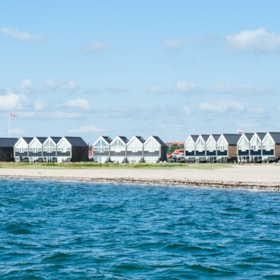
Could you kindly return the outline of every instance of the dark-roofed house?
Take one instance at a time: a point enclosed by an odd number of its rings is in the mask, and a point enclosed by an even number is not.
[[[246,161],[246,162],[250,161],[250,141],[251,139],[254,135],[254,133],[243,133],[239,135],[241,136],[240,137],[237,143],[237,155],[239,160]]]
[[[267,133],[263,132],[256,132],[252,137],[250,140],[250,161],[255,163],[258,162],[262,162],[263,151],[263,147],[262,142]]]
[[[206,142],[206,153],[207,161],[210,162],[215,162],[217,158],[217,142],[220,136],[220,134],[210,134]]]
[[[195,157],[197,161],[202,162],[206,162],[206,142],[209,136],[209,135],[202,134],[201,136],[200,134],[195,143]]]
[[[16,138],[0,138],[0,161],[14,161],[14,146],[18,139]]]
[[[226,162],[233,161],[231,162],[237,161],[237,143],[241,135],[239,134],[221,134],[217,142],[217,161],[222,162]]]
[[[93,143],[92,147],[93,155],[93,160],[99,163],[105,163],[109,162],[110,156],[110,144],[112,141],[112,139],[108,136],[101,136]]]
[[[116,136],[110,144],[110,161],[117,163],[126,163],[127,161],[127,157],[126,152],[128,140],[125,136]]]
[[[43,146],[43,157],[44,161],[49,162],[56,162],[57,160],[57,144],[61,138],[61,137],[50,136],[44,141]]]
[[[129,163],[139,163],[144,161],[144,143],[145,141],[143,137],[139,136],[134,136],[128,141],[127,146],[127,159]]]
[[[144,161],[148,163],[157,163],[161,161],[166,161],[167,159],[167,145],[157,136],[151,136],[147,138],[147,139],[144,143]]]
[[[88,146],[82,138],[80,137],[63,136],[59,141],[57,144],[57,161],[60,162],[73,162],[88,161]]]
[[[186,161],[191,162],[195,162],[195,143],[199,135],[189,135],[186,140],[184,145]]]
[[[280,158],[280,132],[268,132],[263,139],[262,144],[263,148],[263,152],[262,159],[265,161],[274,161],[274,160],[278,161]]]
[[[14,157],[16,162],[25,161],[29,161],[29,143],[32,141],[33,137],[20,137],[17,141],[14,146]]]
[[[43,161],[43,144],[47,137],[33,137],[33,138],[30,142],[28,146],[29,148],[29,161],[31,162],[40,160]]]

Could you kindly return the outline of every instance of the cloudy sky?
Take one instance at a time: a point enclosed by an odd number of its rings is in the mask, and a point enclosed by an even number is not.
[[[251,0],[143,0],[139,1],[119,0],[59,0],[10,0],[0,2],[0,64],[1,68],[0,85],[0,137],[8,137],[10,127],[10,137],[32,136],[82,136],[87,143],[93,142],[101,135],[113,137],[120,135],[130,138],[136,134],[145,138],[155,134],[165,141],[185,141],[189,134],[236,132],[240,130],[252,132],[259,131],[280,131],[280,70],[280,0],[259,1]],[[9,112],[16,115],[9,124]]]

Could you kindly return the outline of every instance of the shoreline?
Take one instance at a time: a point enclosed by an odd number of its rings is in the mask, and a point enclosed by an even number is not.
[[[131,168],[83,168],[79,169],[71,168],[34,168],[30,169],[26,168],[0,168],[0,178],[13,179],[57,180],[64,181],[98,182],[103,182],[125,184],[150,185],[173,186],[189,186],[210,187],[222,189],[246,189],[251,190],[280,191],[280,165],[235,165],[231,167],[212,169],[178,168],[160,168],[156,169],[148,168],[135,169]]]

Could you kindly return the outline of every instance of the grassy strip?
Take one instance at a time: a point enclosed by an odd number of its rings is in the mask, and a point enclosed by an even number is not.
[[[132,164],[104,164],[91,162],[69,163],[23,163],[25,162],[17,163],[13,162],[9,163],[4,163],[0,163],[0,168],[75,168],[73,169],[82,168],[129,168],[144,169],[148,169],[179,168],[186,169],[184,168],[203,169],[215,169],[231,167],[233,166],[232,164],[220,163],[216,163],[212,164],[208,163],[197,164],[175,163],[166,163],[150,164],[146,163]]]

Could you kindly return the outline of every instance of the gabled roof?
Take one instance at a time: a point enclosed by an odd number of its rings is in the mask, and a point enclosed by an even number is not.
[[[72,146],[81,147],[86,147],[88,146],[84,140],[80,137],[65,136],[65,140],[66,138],[67,140]]]
[[[200,135],[190,135],[190,136],[193,140],[195,143],[196,141],[199,136]]]
[[[210,137],[212,135],[216,142],[218,140],[221,134],[211,134]]]
[[[200,135],[203,139],[205,141],[205,143],[210,135],[208,134],[204,134]]]
[[[50,136],[51,139],[57,144],[61,138],[62,137]]]
[[[256,133],[261,140],[263,140],[267,133],[265,132],[256,132]]]
[[[47,138],[48,137],[33,137],[36,138],[40,141],[39,142],[43,144],[44,142]]]
[[[117,136],[125,143],[127,143],[129,140],[124,136]]]
[[[141,142],[144,143],[145,141],[145,139],[141,136],[133,136],[136,138]]]
[[[237,145],[237,143],[241,135],[239,134],[222,134],[225,138],[227,141],[229,145]]]
[[[33,139],[33,137],[22,137],[22,138],[25,142],[29,144]]]
[[[248,140],[250,141],[254,134],[255,133],[246,133],[248,132],[244,133]]]
[[[168,146],[157,136],[150,136],[152,137],[162,146]]]
[[[0,138],[0,147],[5,148],[9,147],[13,147],[16,142],[17,142],[18,138]]]
[[[273,139],[276,144],[280,144],[280,132],[269,132],[269,133]]]

